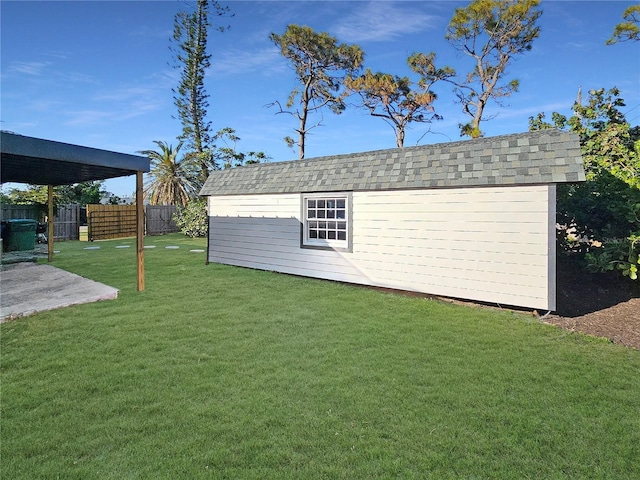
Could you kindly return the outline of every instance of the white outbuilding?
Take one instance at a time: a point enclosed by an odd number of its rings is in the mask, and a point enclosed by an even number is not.
[[[556,309],[556,184],[585,180],[578,136],[552,129],[535,132],[447,143],[254,165],[211,173],[200,194],[208,197],[209,233],[206,261],[311,277],[507,305],[549,310]]]

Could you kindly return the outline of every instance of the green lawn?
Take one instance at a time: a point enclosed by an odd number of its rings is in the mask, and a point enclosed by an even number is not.
[[[205,263],[204,253],[191,253],[190,249],[205,248],[205,241],[171,235],[145,239],[154,249],[146,250],[146,292],[136,293],[135,240],[96,242],[100,250],[83,250],[84,242],[60,242],[54,265],[121,289],[118,300],[71,307],[13,321],[1,326],[1,477],[8,479],[296,479],[601,478],[624,479],[640,478],[640,352],[542,324],[531,316],[449,304],[340,284]],[[126,242],[131,248],[115,249]]]

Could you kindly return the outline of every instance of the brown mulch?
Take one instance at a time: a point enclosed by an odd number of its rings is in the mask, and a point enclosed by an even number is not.
[[[640,280],[632,281],[616,272],[604,274],[592,274],[581,272],[574,266],[559,257],[557,268],[557,309],[555,314],[544,317],[543,321],[568,330],[606,338],[613,342],[640,350]]]

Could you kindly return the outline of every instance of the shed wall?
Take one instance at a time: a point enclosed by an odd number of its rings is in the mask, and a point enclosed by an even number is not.
[[[301,209],[301,194],[209,196],[210,234],[209,261],[312,277],[406,290],[465,299],[550,310],[555,309],[555,237],[555,187],[551,185],[528,186],[353,192],[353,252],[300,249]]]

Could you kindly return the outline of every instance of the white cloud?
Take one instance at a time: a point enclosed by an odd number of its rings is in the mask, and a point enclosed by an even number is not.
[[[98,105],[91,109],[77,110],[68,110],[66,114],[68,120],[64,122],[64,126],[83,127],[87,127],[117,123],[137,117],[149,114],[162,108],[162,102],[156,101],[152,99],[143,99],[136,101],[112,102],[102,108]]]
[[[167,40],[173,38],[173,30],[167,28],[151,27],[146,25],[142,25],[130,33],[133,37],[143,37],[155,39],[163,39]]]
[[[61,59],[63,60],[68,58],[70,54],[69,52],[63,51],[50,51],[52,52],[47,52],[43,53],[43,56],[51,57],[57,59]]]
[[[12,73],[16,73],[29,75],[36,76],[41,76],[46,68],[52,64],[49,62],[40,62],[32,61],[30,62],[14,62],[9,65],[9,71]]]
[[[143,101],[135,102],[124,109],[118,115],[118,120],[124,120],[140,116],[157,110],[161,107],[161,103],[152,101]]]
[[[345,42],[386,41],[398,38],[404,35],[427,30],[434,26],[437,17],[423,13],[418,8],[404,4],[400,6],[393,2],[375,2],[364,3],[362,8],[357,8],[354,12],[338,22],[332,29],[340,40]]]
[[[99,93],[92,98],[97,101],[126,101],[150,96],[157,92],[157,88],[153,87],[130,86],[111,90],[105,93]]]
[[[96,79],[90,75],[84,73],[78,72],[56,72],[55,75],[56,79],[68,83],[97,83]]]
[[[598,45],[594,42],[568,42],[561,46],[566,50],[575,53],[575,51],[580,50],[588,52],[594,50]]]
[[[113,112],[101,110],[79,110],[75,111],[69,111],[67,115],[71,118],[64,123],[65,126],[82,127],[90,126],[103,123],[108,120],[112,120],[115,116]]]
[[[284,68],[284,62],[276,47],[250,51],[237,49],[225,51],[212,61],[212,65],[209,73],[215,76],[226,75],[235,75],[248,74],[256,72],[265,73],[280,71]]]
[[[571,107],[571,103],[568,101],[533,105],[522,108],[514,108],[506,106],[503,108],[494,108],[496,114],[496,118],[504,119],[513,118],[526,118],[537,115],[539,113],[543,112],[547,115],[547,120],[551,121],[551,114],[555,111],[563,111]]]
[[[31,82],[43,82],[48,83],[52,82],[77,83],[95,83],[95,79],[91,76],[87,74],[75,71],[63,71],[56,63],[49,61],[14,61],[7,67],[7,73],[14,77],[27,76]]]
[[[32,98],[26,105],[26,109],[38,112],[48,112],[56,110],[65,104],[62,101],[45,98]]]

